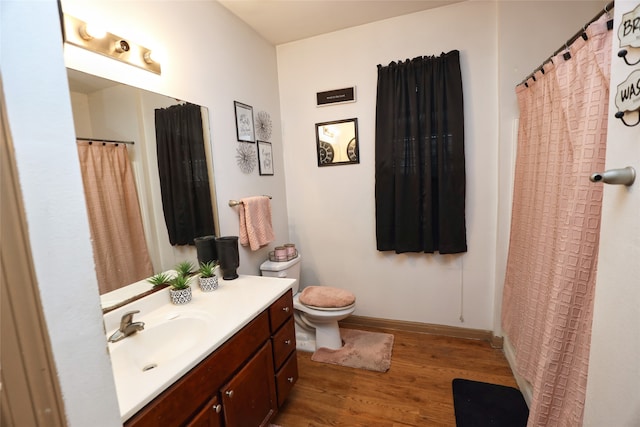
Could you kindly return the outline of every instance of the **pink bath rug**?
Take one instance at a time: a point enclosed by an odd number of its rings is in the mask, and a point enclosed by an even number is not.
[[[379,372],[386,372],[390,369],[392,351],[394,340],[394,336],[390,334],[357,330],[353,329],[341,328],[340,331],[344,345],[341,349],[335,350],[324,348],[317,349],[312,355],[311,360],[318,362],[326,363]]]

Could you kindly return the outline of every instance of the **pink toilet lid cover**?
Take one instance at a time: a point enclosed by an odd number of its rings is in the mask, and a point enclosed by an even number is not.
[[[304,288],[300,295],[299,300],[302,304],[310,306],[329,308],[337,308],[349,306],[355,303],[355,295],[348,291],[337,288],[325,286],[311,286]]]

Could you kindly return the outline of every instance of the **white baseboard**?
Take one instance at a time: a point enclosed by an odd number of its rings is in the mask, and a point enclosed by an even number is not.
[[[529,407],[532,400],[533,389],[531,384],[524,378],[518,374],[515,368],[515,351],[508,338],[505,334],[503,337],[503,350],[506,358],[510,366],[515,379],[522,394]]]

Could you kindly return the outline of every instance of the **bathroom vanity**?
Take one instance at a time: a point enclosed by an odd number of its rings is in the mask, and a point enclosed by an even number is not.
[[[192,302],[183,306],[171,305],[164,290],[142,300],[136,305],[126,306],[104,316],[108,334],[117,328],[116,320],[127,311],[139,309],[136,320],[145,322],[146,329],[109,346],[122,418],[125,426],[265,426],[284,402],[298,377],[291,287],[292,280],[254,276],[241,276],[236,280],[220,282],[220,287],[216,291],[204,293],[192,285],[194,296]],[[154,339],[154,331],[180,333],[166,325],[182,325],[189,330],[185,339],[178,337],[166,337],[166,343]],[[159,352],[154,346],[163,346]],[[155,301],[143,301],[149,297]]]

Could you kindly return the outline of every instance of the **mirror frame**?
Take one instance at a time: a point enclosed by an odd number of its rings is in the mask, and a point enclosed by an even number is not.
[[[318,167],[351,164],[359,164],[359,144],[357,118],[346,119],[319,123],[315,123],[316,133],[316,146]],[[321,137],[325,131],[325,127],[332,126],[336,126],[345,127],[349,132],[348,126],[350,123],[353,127],[353,132],[349,134],[349,141],[344,149],[348,160],[338,160],[334,161],[335,149],[330,143],[322,140]]]

